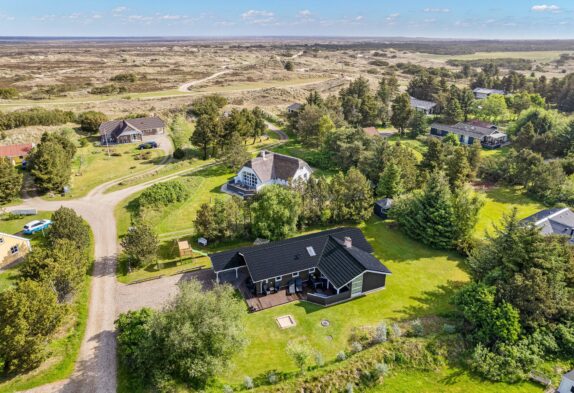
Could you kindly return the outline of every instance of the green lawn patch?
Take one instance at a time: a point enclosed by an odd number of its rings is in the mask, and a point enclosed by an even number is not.
[[[492,233],[495,225],[500,225],[505,214],[510,214],[513,208],[517,208],[518,218],[525,218],[545,208],[542,204],[533,200],[524,194],[523,190],[517,188],[503,187],[497,187],[488,190],[484,193],[485,197],[485,204],[480,213],[479,220],[475,229],[475,236],[479,238],[483,238],[486,231]]]

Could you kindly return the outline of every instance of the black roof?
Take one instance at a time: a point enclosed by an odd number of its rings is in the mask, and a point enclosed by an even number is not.
[[[255,282],[317,267],[337,287],[343,286],[366,270],[377,272],[384,274],[390,274],[389,270],[370,254],[373,250],[359,228],[339,228],[257,246],[242,248],[210,255],[214,271],[218,272],[246,265],[252,278]],[[347,236],[351,239],[353,245],[349,248],[345,247],[344,240]],[[311,246],[313,255],[309,252]]]

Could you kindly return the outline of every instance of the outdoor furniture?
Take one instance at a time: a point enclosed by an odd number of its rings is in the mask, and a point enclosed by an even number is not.
[[[295,281],[295,292],[298,293],[302,293],[303,291],[303,283],[301,278],[296,278]]]
[[[280,288],[280,283],[279,281],[275,281],[274,285],[275,291],[276,292],[278,292]]]
[[[323,281],[314,279],[315,280],[311,280],[311,283],[314,289],[317,290],[319,288],[323,288]]]
[[[263,283],[262,288],[262,290],[263,294],[267,295],[270,294],[270,290],[268,285],[267,283]]]

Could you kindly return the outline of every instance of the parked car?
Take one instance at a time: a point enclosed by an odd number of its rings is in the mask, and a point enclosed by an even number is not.
[[[141,150],[147,149],[158,148],[158,143],[154,141],[149,141],[144,143],[143,143],[138,146],[138,149]]]
[[[28,223],[23,227],[23,233],[26,234],[30,235],[43,230],[49,227],[52,223],[52,221],[47,219],[42,219],[44,220],[35,220]]]

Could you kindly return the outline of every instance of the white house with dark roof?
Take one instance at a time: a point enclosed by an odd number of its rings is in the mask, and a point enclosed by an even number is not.
[[[105,122],[100,125],[99,130],[102,144],[128,143],[139,142],[143,140],[143,136],[162,134],[164,133],[165,125],[164,121],[158,117],[146,117],[144,118],[139,118],[120,120],[114,120]]]
[[[410,97],[411,108],[415,110],[423,113],[426,115],[434,114],[437,104],[433,102],[429,101],[422,100],[412,97]]]
[[[287,186],[296,181],[306,181],[311,177],[312,170],[306,162],[298,158],[266,151],[264,150],[256,157],[248,161],[244,165],[234,178],[222,187],[222,191],[244,197],[252,196],[264,187],[270,185],[275,184]]]
[[[569,237],[571,243],[574,243],[574,213],[568,208],[553,208],[540,211],[520,221],[524,225],[533,225],[540,228],[543,235],[561,235]]]
[[[497,94],[500,95],[506,95],[506,91],[497,89],[493,89],[478,87],[474,89],[473,90],[473,91],[475,98],[480,100],[488,98],[491,95]]]
[[[452,125],[436,123],[431,124],[431,129],[430,133],[432,136],[443,137],[449,134],[453,134],[457,136],[461,144],[471,145],[478,140],[484,147],[491,148],[496,148],[501,146],[507,142],[508,140],[507,134],[500,131],[496,125],[476,120],[472,120],[467,122],[462,122]]]

